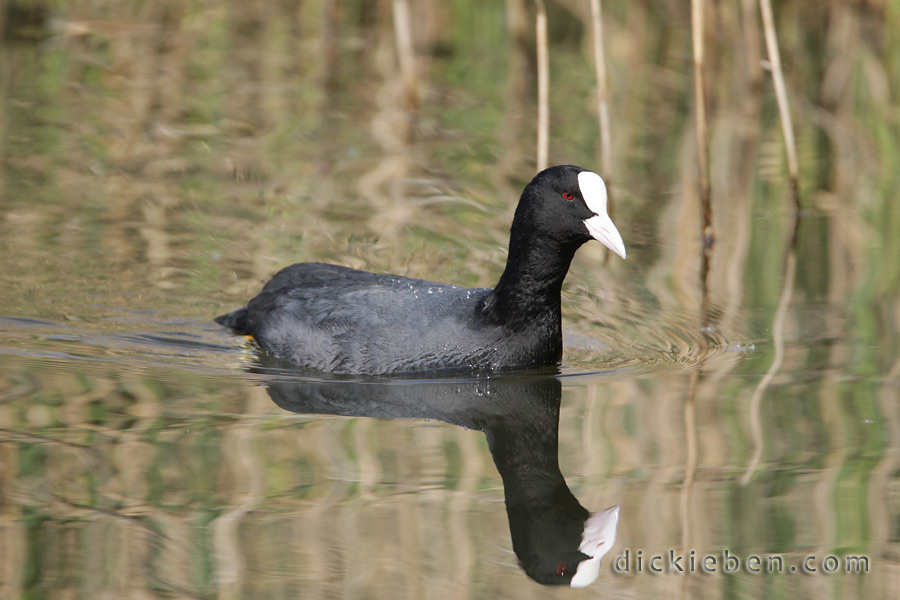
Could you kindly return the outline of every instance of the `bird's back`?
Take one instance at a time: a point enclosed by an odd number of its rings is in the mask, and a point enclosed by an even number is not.
[[[483,363],[497,349],[504,333],[499,327],[486,326],[477,319],[477,307],[491,291],[487,289],[468,289],[452,285],[394,275],[375,274],[339,266],[317,263],[300,263],[280,271],[246,307],[217,318],[217,322],[254,337],[261,347],[282,359],[298,364],[336,373],[385,373],[466,367]]]

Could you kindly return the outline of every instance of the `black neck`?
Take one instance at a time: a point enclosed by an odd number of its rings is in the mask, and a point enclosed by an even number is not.
[[[546,326],[556,329],[561,328],[560,299],[562,284],[579,244],[571,243],[563,245],[553,240],[517,235],[514,227],[507,264],[505,269],[493,291],[486,300],[484,307],[484,315],[496,323],[513,329]]]

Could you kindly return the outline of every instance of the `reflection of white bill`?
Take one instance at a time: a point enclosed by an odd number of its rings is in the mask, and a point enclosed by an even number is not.
[[[611,549],[615,541],[619,514],[619,504],[593,514],[585,521],[585,526],[579,551],[591,557],[579,563],[575,573],[569,585],[574,588],[580,588],[588,586],[596,580],[598,576],[602,557]]]

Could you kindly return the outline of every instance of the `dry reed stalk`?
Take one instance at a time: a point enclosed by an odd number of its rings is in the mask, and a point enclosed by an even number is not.
[[[709,153],[705,75],[704,28],[704,0],[691,0],[692,41],[694,68],[695,114],[695,126],[696,130],[699,186],[701,213],[702,243],[700,279],[701,283],[701,322],[705,327],[708,314],[708,278],[711,254],[714,239],[709,172]]]
[[[695,111],[695,127],[697,138],[699,179],[701,200],[704,212],[704,225],[708,213],[711,209],[709,205],[710,191],[708,159],[709,154],[705,75],[704,24],[704,0],[691,0],[692,40],[694,71]]]
[[[399,63],[402,77],[407,108],[412,111],[417,108],[419,101],[418,85],[412,27],[412,20],[409,0],[393,0],[393,15],[395,38]]]
[[[780,59],[780,55],[771,4],[770,0],[759,0],[761,14],[768,58],[768,65],[771,72],[782,128],[787,158],[791,189],[795,210],[800,210],[798,178],[798,162],[792,122]]]
[[[505,151],[501,156],[494,173],[496,177],[495,184],[498,190],[508,189],[511,174],[521,173],[523,164],[529,164],[528,156],[532,150],[531,144],[526,142],[521,135],[523,124],[529,120],[531,108],[530,93],[531,77],[530,66],[532,62],[530,15],[529,8],[531,0],[506,0],[506,20],[511,42],[511,47],[508,56],[509,63],[504,100],[505,107],[501,129],[499,130],[500,142]],[[508,190],[510,194],[516,193],[520,190]]]
[[[323,66],[322,81],[326,90],[334,90],[338,85],[338,55],[337,50],[339,33],[338,28],[338,11],[337,0],[325,0],[322,5],[321,38],[321,53]],[[327,111],[330,107],[330,100],[326,100],[323,110]],[[331,97],[327,93],[326,98]]]
[[[603,42],[602,11],[602,5],[601,0],[591,0],[591,9],[593,48],[597,88],[598,119],[600,135],[600,153],[601,173],[606,180],[607,185],[609,189],[613,173],[612,161],[609,110],[609,94]],[[608,202],[608,210],[611,214],[612,208],[611,202]]]
[[[541,171],[549,167],[549,66],[547,20],[546,8],[543,0],[535,0],[536,10],[537,81],[538,87],[538,113],[537,136],[537,170]]]

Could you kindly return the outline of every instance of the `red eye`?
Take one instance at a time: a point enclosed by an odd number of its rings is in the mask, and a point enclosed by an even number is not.
[[[572,193],[568,192],[563,192],[562,195],[565,200],[570,201],[574,199],[574,195]]]
[[[568,568],[568,564],[565,562],[561,562],[558,566],[556,571],[557,575],[563,576],[567,574]],[[565,196],[567,194],[564,194],[564,198]],[[571,194],[568,195],[571,196]]]

